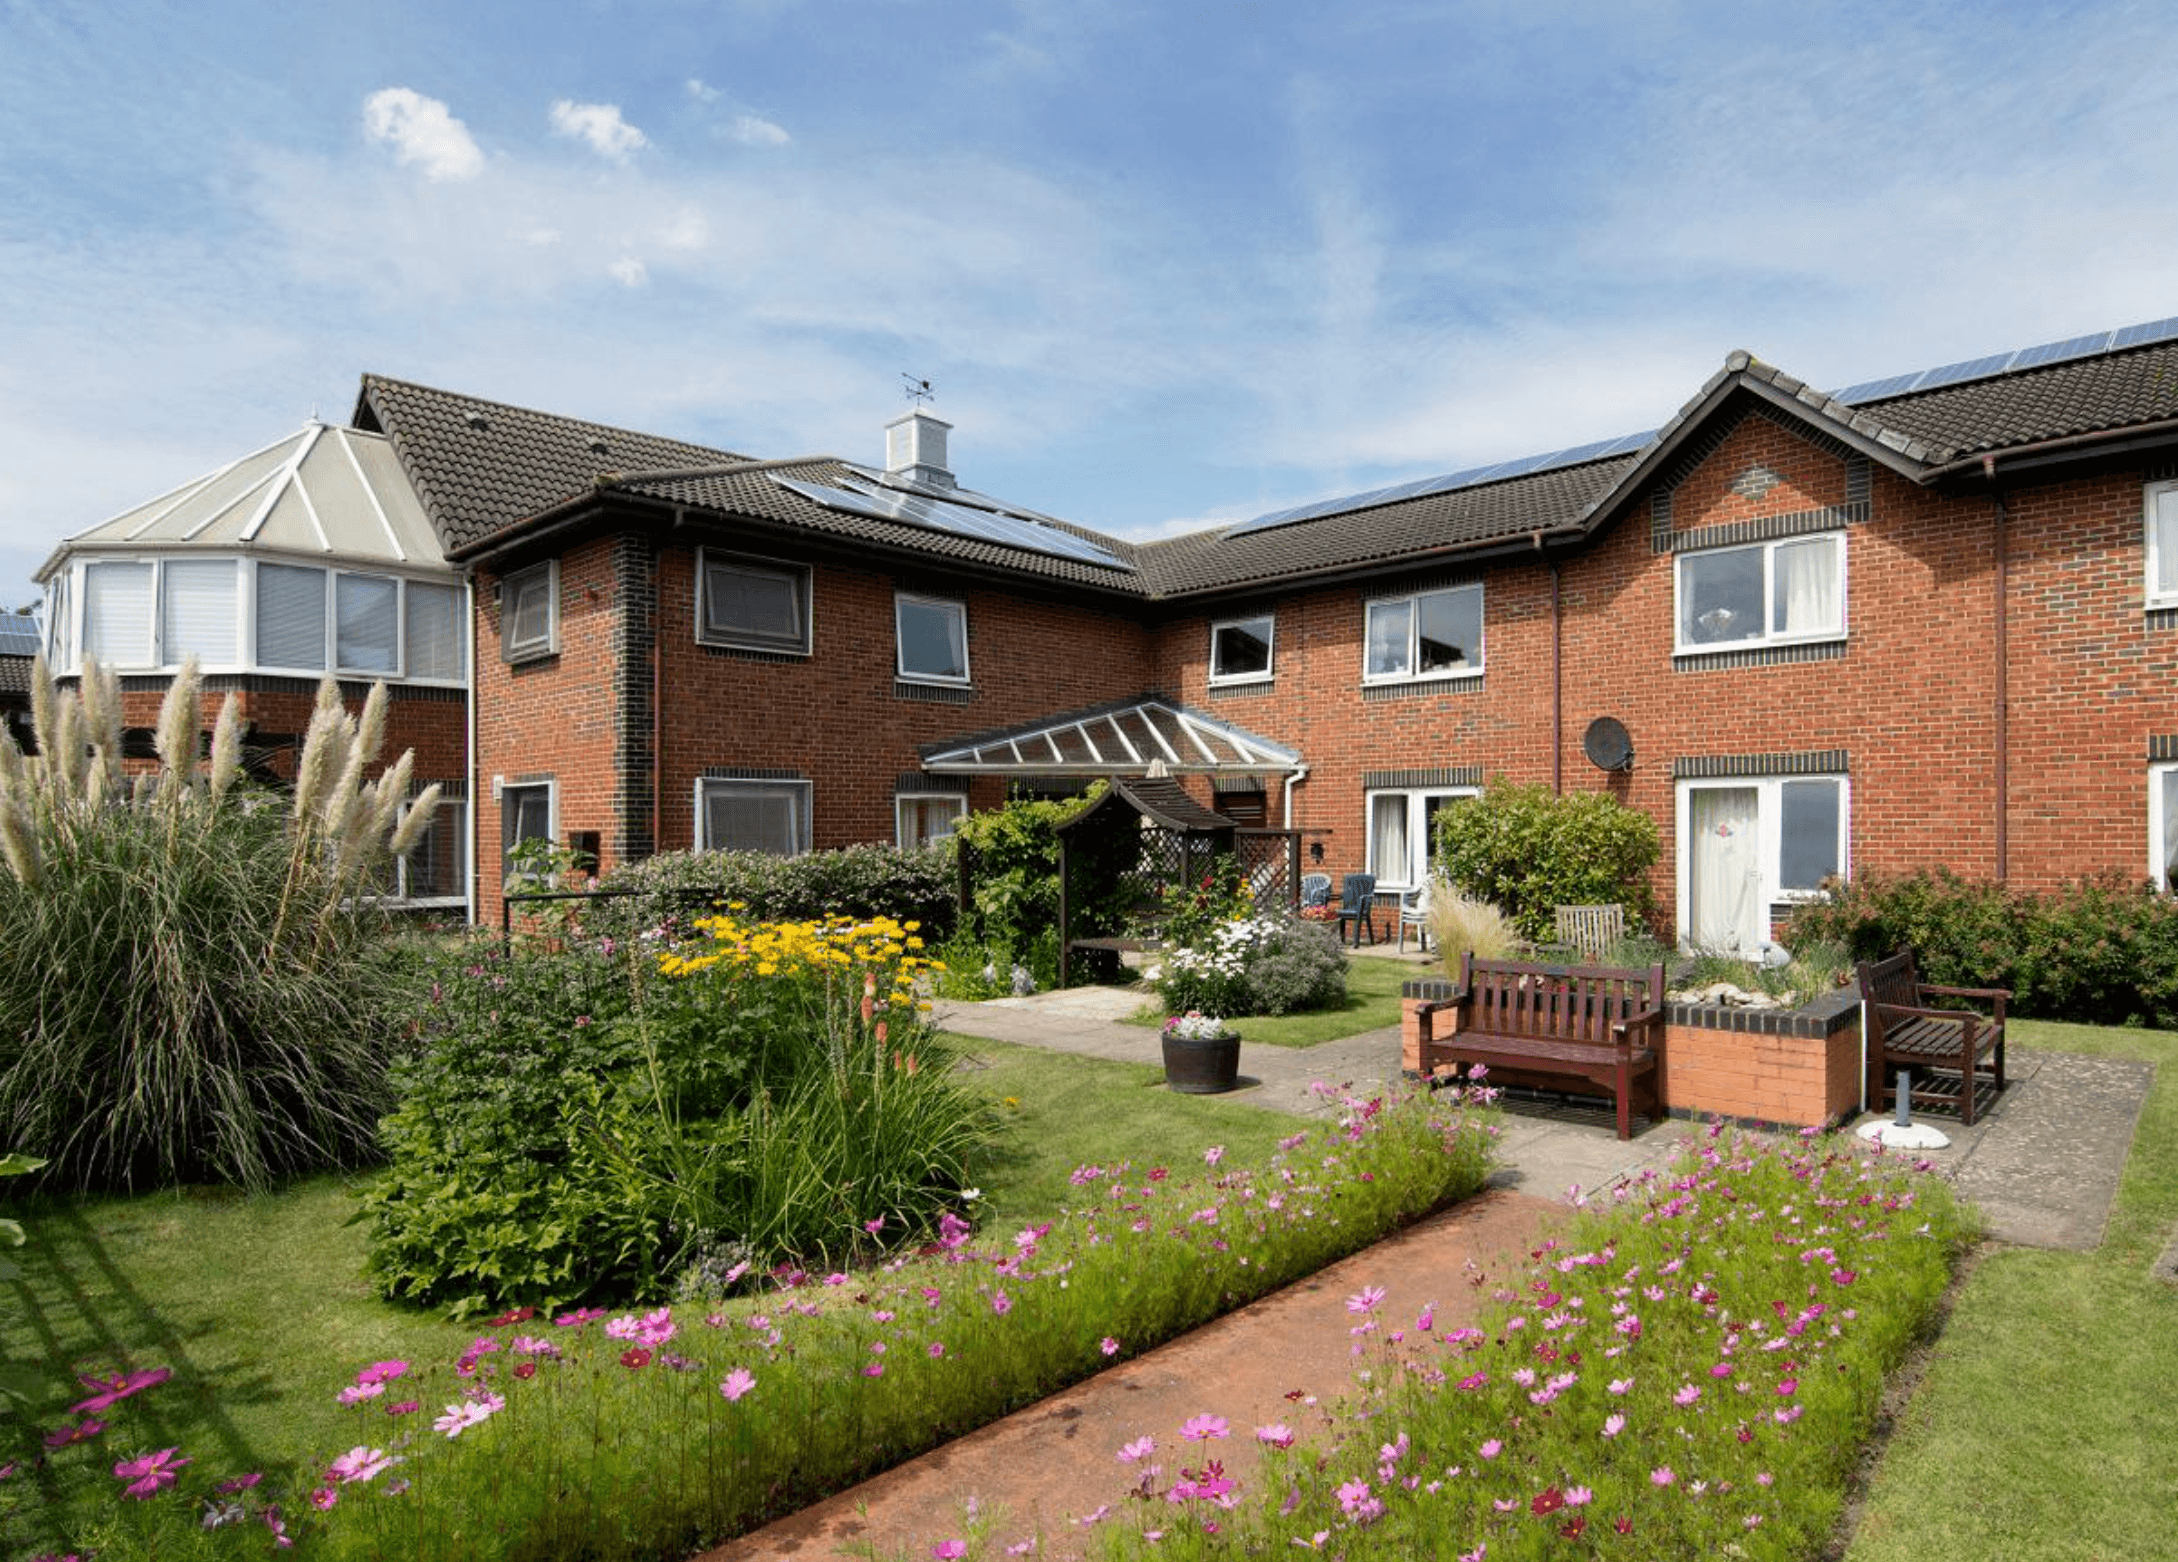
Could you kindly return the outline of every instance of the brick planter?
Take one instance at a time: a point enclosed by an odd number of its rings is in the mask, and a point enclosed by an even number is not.
[[[1669,1004],[1658,1086],[1665,1109],[1675,1115],[1794,1127],[1831,1125],[1856,1113],[1860,1096],[1860,1011],[1857,991],[1843,988],[1794,1011],[1731,1009],[1713,1005]],[[1454,983],[1443,978],[1403,983],[1402,1067],[1411,1078],[1422,1073],[1417,1005],[1451,996]]]

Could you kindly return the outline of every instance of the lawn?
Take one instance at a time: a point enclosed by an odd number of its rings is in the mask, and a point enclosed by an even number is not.
[[[1297,1048],[1306,1047],[1400,1024],[1401,987],[1404,982],[1441,974],[1441,967],[1365,956],[1348,959],[1347,998],[1341,1007],[1287,1015],[1234,1018],[1229,1023],[1245,1042]],[[1149,1002],[1128,1021],[1148,1028],[1161,1025],[1167,1013],[1149,992]]]
[[[347,1222],[357,1209],[357,1180],[320,1176],[258,1198],[202,1187],[129,1198],[36,1201],[17,1209],[30,1238],[17,1256],[25,1272],[0,1317],[0,1360],[28,1371],[32,1383],[26,1455],[82,1393],[72,1373],[170,1367],[174,1380],[129,1406],[130,1444],[186,1447],[207,1469],[275,1470],[353,1441],[356,1414],[333,1397],[362,1363],[388,1357],[438,1362],[459,1355],[478,1329],[378,1299],[361,1277],[367,1234]],[[993,1224],[1046,1219],[1080,1198],[1068,1175],[1084,1162],[1199,1165],[1203,1149],[1221,1143],[1236,1162],[1261,1162],[1302,1120],[1266,1110],[1239,1111],[1160,1089],[1161,1072],[963,1038],[964,1068],[976,1089],[997,1103],[1010,1129],[1001,1151],[978,1171],[982,1206]],[[61,1495],[25,1457],[15,1478],[0,1481],[0,1555],[22,1555],[52,1541],[35,1522]]]
[[[1899,1562],[1936,1555],[2004,1556],[2010,1562],[2088,1562],[2178,1555],[2169,1519],[2178,1509],[2178,1463],[2170,1452],[2172,1396],[2178,1389],[2178,1287],[2150,1272],[2178,1232],[2178,1034],[2016,1021],[2014,1041],[2046,1049],[2153,1060],[2158,1066],[2102,1247],[2087,1254],[1999,1248],[1986,1251],[1962,1284],[1948,1325],[1930,1352],[1926,1377],[1903,1411],[1874,1477],[1847,1562]]]

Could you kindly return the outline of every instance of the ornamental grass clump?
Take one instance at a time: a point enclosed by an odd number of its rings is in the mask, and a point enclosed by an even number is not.
[[[291,800],[244,781],[239,706],[231,694],[217,718],[208,757],[199,759],[199,682],[193,660],[171,684],[155,727],[156,769],[124,768],[119,683],[111,669],[88,663],[77,692],[58,692],[40,661],[34,677],[35,754],[0,740],[0,943],[10,962],[0,993],[0,1133],[7,1147],[48,1158],[42,1181],[76,1189],[126,1189],[205,1180],[260,1187],[283,1174],[366,1159],[384,1096],[385,1033],[374,1010],[366,899],[394,857],[413,847],[436,807],[436,787],[409,801],[409,755],[369,779],[384,733],[383,686],[350,718],[331,679],[322,684]]]

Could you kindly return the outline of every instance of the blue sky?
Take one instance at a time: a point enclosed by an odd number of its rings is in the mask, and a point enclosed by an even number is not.
[[[368,4],[0,0],[0,607],[23,601],[54,542],[319,416],[345,420],[365,370],[770,456],[822,451],[875,462],[906,371],[934,381],[962,482],[1101,528],[1139,537],[1656,426],[1737,347],[1832,386],[2178,313],[2178,77],[2168,70],[2178,15],[2159,5],[1390,3],[1226,4],[752,0]]]

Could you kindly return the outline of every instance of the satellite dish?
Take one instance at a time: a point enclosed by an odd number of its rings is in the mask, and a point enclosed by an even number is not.
[[[1616,718],[1606,716],[1597,718],[1588,725],[1582,740],[1584,755],[1598,768],[1605,771],[1631,770],[1633,760],[1633,745],[1626,727]]]

